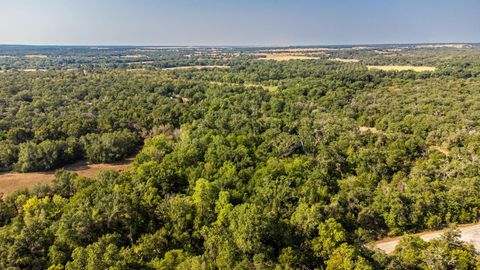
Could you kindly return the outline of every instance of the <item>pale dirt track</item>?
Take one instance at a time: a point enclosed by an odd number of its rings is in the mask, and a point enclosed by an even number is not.
[[[0,193],[2,193],[6,196],[17,190],[25,188],[29,188],[37,184],[49,184],[54,178],[55,170],[43,172],[20,173],[12,172],[0,173]],[[106,170],[122,171],[130,168],[134,158],[130,158],[123,161],[109,164],[87,164],[84,160],[64,167],[67,171],[72,171],[82,176],[92,178],[96,176],[99,171]]]
[[[459,230],[461,231],[461,240],[469,243],[473,244],[476,250],[480,252],[480,223],[468,225],[463,226],[459,226]],[[392,253],[402,237],[393,238],[388,240],[382,240],[375,243],[375,247],[380,249],[386,252],[387,254]],[[417,234],[415,234],[427,242],[433,239],[438,238],[443,234],[445,230],[441,230],[439,231],[435,231]]]

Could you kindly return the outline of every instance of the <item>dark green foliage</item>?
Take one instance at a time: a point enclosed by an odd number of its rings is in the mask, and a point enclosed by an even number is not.
[[[15,169],[21,172],[25,172],[47,170],[57,168],[66,163],[76,160],[80,154],[80,146],[73,140],[69,140],[65,141],[61,140],[57,141],[46,140],[38,144],[31,142],[24,143],[20,145],[17,163],[15,165]]]
[[[379,57],[374,49],[331,51],[330,56],[359,58],[362,62],[354,64],[322,60],[278,62],[253,60],[254,56],[243,55],[231,60],[191,58],[184,57],[191,49],[166,50],[164,54],[144,52],[156,62],[142,71],[124,71],[127,66],[146,67],[117,57],[132,52],[129,48],[108,50],[89,56],[90,51],[79,47],[69,63],[65,62],[62,49],[45,49],[47,54],[58,55],[50,64],[64,69],[86,62],[80,71],[53,70],[42,73],[7,72],[0,74],[0,160],[1,170],[17,169],[21,171],[49,170],[85,157],[90,162],[111,162],[130,156],[143,145],[131,169],[121,174],[109,171],[100,173],[95,179],[88,179],[64,170],[57,171],[53,183],[14,193],[0,201],[0,269],[434,269],[475,269],[480,259],[471,246],[460,241],[456,231],[447,232],[442,238],[427,242],[412,236],[404,237],[392,255],[369,250],[366,244],[382,237],[440,228],[452,223],[474,223],[480,219],[480,181],[478,157],[480,150],[479,108],[480,100],[480,63],[478,49],[444,51],[406,50],[391,57]],[[363,64],[432,64],[439,68],[433,73],[367,71]],[[158,71],[155,67],[195,64],[231,64],[231,69]],[[21,68],[28,64],[40,67],[48,64],[45,59],[4,63],[9,68]],[[221,49],[228,56],[232,49]],[[198,49],[199,55],[209,50]]]
[[[16,145],[8,141],[0,141],[0,171],[4,171],[11,170],[13,166],[18,159],[18,157],[19,147]]]
[[[84,150],[87,161],[94,163],[100,163],[117,161],[123,159],[134,152],[138,144],[138,140],[133,133],[126,131],[117,131],[112,133],[96,134],[90,134],[83,136],[80,140]]]

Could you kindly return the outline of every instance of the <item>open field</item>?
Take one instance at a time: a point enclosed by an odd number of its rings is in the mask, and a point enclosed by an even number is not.
[[[26,55],[23,57],[28,58],[48,58],[48,56],[46,55],[37,54],[35,55]]]
[[[313,47],[311,48],[283,48],[275,49],[263,50],[260,52],[271,53],[281,53],[285,52],[294,53],[301,53],[309,52],[311,53],[316,52],[335,51],[339,49],[335,48],[317,48]]]
[[[423,44],[421,45],[417,45],[414,47],[419,48],[430,48],[428,49],[437,48],[453,48],[458,49],[467,48],[470,46],[466,44],[427,44],[423,45]]]
[[[258,54],[263,58],[259,58],[259,60],[269,60],[280,61],[299,60],[311,60],[320,59],[317,57],[315,57],[304,55],[285,54],[279,53],[274,53],[272,54]]]
[[[28,72],[38,72],[36,71],[41,72],[45,72],[48,70],[44,69],[22,69],[19,71]]]
[[[480,252],[480,223],[475,224],[471,224],[467,225],[459,226],[459,229],[461,233],[461,240],[469,243],[473,244],[476,250]],[[398,237],[394,238],[390,238],[379,241],[375,243],[375,247],[380,249],[384,251],[388,254],[392,253],[402,237]],[[438,230],[440,231],[422,232],[424,233],[415,234],[415,236],[418,236],[424,240],[429,241],[440,237],[446,230]]]
[[[383,66],[368,66],[366,67],[370,70],[375,70],[394,71],[405,71],[410,70],[418,72],[436,71],[435,70],[437,69],[435,67],[423,66],[404,66],[390,65],[387,65]]]
[[[0,173],[0,193],[8,195],[17,190],[25,188],[29,188],[37,184],[49,184],[54,179],[55,169],[50,171],[42,172],[20,173],[14,172]],[[78,162],[64,167],[64,169],[75,172],[82,176],[92,178],[96,176],[99,171],[106,170],[123,171],[130,168],[134,158],[130,158],[123,161],[110,164],[88,164],[84,161]]]
[[[217,68],[222,69],[227,69],[231,67],[229,66],[219,66],[216,65],[212,66],[183,66],[167,68],[163,68],[163,70],[180,70],[197,69],[199,70],[204,69],[213,69]]]

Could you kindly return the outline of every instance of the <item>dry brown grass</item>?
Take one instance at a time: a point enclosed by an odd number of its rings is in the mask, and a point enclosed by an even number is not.
[[[339,50],[336,48],[279,48],[277,49],[261,50],[262,53],[303,53],[307,52],[311,53],[322,52],[334,51]]]
[[[360,126],[359,129],[360,132],[364,133],[369,132],[375,134],[377,134],[379,131],[374,127],[372,127]]]
[[[429,72],[434,71],[437,69],[435,67],[423,66],[406,66],[390,65],[387,65],[383,66],[368,66],[366,67],[370,70],[375,70],[394,71],[405,71],[409,70],[417,72]]]
[[[49,56],[45,55],[26,55],[23,57],[28,58],[46,58]]]
[[[435,146],[433,147],[432,148],[432,149],[437,151],[447,156],[450,154],[450,150],[446,147],[440,146]]]
[[[314,57],[306,55],[299,55],[287,53],[273,53],[271,54],[260,54],[258,55],[262,57],[258,59],[261,60],[269,60],[280,61],[299,60],[310,60],[319,59],[318,57]]]
[[[424,45],[417,45],[414,47],[419,48],[455,48],[457,49],[468,48],[468,45],[466,44],[426,44]]]
[[[214,68],[223,69],[227,69],[231,67],[229,66],[220,66],[214,65],[212,66],[185,66],[175,67],[167,68],[163,68],[163,70],[180,70],[197,69],[199,70],[204,69],[216,69]]]
[[[20,71],[27,72],[45,72],[48,70],[44,69],[20,69]]]
[[[0,173],[0,193],[8,195],[17,190],[31,187],[37,184],[49,184],[54,178],[55,170],[44,172],[18,173],[16,172]],[[123,161],[110,164],[88,164],[84,161],[78,162],[64,167],[66,170],[75,172],[81,176],[92,178],[96,176],[99,171],[105,170],[124,171],[131,167],[134,158],[130,158]]]

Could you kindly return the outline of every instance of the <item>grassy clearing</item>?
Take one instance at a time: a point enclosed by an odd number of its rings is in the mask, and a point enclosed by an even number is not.
[[[22,69],[19,71],[28,72],[45,72],[48,70],[44,69]]]
[[[432,148],[432,149],[437,151],[445,155],[446,156],[448,156],[450,154],[450,150],[446,147],[440,146],[435,146],[433,147]]]
[[[334,48],[325,48],[317,47],[313,47],[311,48],[282,48],[274,49],[262,50],[259,52],[266,53],[322,53],[330,51],[336,51],[340,49]]]
[[[6,196],[17,190],[26,188],[30,188],[38,184],[49,184],[54,178],[55,170],[44,172],[18,173],[16,172],[0,173],[0,193],[2,193]],[[81,176],[92,178],[96,176],[99,171],[106,170],[122,171],[130,168],[133,161],[133,157],[124,161],[108,164],[87,164],[85,161],[74,163],[63,168],[67,170],[75,172]]]
[[[31,54],[33,55],[26,55],[23,57],[28,58],[48,58],[48,57],[47,55],[43,55],[37,54],[39,55],[35,55]]]
[[[360,125],[359,130],[362,134],[363,133],[369,132],[375,134],[377,134],[379,132],[375,127],[371,127],[361,126]]]
[[[423,66],[406,66],[390,65],[387,65],[383,66],[368,66],[366,67],[370,70],[374,70],[393,71],[405,71],[409,70],[417,72],[429,72],[434,71],[437,69],[435,67]]]
[[[266,85],[254,84],[247,83],[245,84],[244,85],[244,86],[249,87],[261,87],[265,89],[270,92],[274,92],[278,91],[278,86],[270,86]]]
[[[452,48],[459,49],[466,48],[470,47],[466,44],[426,44],[422,45],[417,45],[414,47],[419,48],[425,48],[429,49],[434,48]]]
[[[258,55],[262,57],[258,59],[261,60],[269,60],[280,61],[299,60],[312,60],[319,59],[318,57],[314,57],[305,55],[283,54],[284,53],[274,53],[272,54],[260,54]]]

